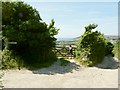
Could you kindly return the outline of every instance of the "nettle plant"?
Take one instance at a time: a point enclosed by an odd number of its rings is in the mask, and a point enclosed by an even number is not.
[[[112,53],[114,47],[112,43],[107,40],[104,36],[104,35],[97,31],[91,31],[94,29],[99,25],[91,24],[85,27],[85,31],[83,35],[81,36],[79,42],[78,40],[77,49],[77,56],[78,60],[79,60],[84,64],[88,66],[92,66],[96,64],[101,62],[105,56],[110,55],[114,56],[113,55],[113,51]]]

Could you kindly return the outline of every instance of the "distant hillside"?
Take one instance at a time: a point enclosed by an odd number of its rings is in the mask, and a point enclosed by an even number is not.
[[[77,44],[75,43],[79,40],[80,36],[79,37],[73,38],[62,38],[58,40],[57,40],[56,44],[59,45],[64,45],[73,44],[71,45]],[[120,40],[120,38],[117,37],[119,36],[111,35],[105,35],[106,39],[110,40],[110,42],[114,43],[118,40]]]
[[[120,40],[120,36],[119,38],[117,35],[105,35],[105,37],[109,40],[113,42],[119,40]],[[75,40],[79,40],[80,36],[75,38],[73,39]]]
[[[80,36],[75,38],[73,39],[75,40],[79,40]]]
[[[106,35],[104,36],[108,39],[120,39],[117,35]]]

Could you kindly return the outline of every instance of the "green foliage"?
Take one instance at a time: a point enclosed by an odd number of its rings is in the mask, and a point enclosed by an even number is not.
[[[106,55],[111,54],[113,56],[114,56],[113,52],[114,46],[111,42],[107,42],[106,49]]]
[[[26,4],[22,2],[3,2],[2,5],[2,25],[3,33],[2,31],[3,38],[2,36],[4,49],[6,48],[9,51],[5,51],[8,55],[9,57],[9,52],[11,53],[10,57],[10,60],[9,60],[6,55],[3,59],[3,61],[11,63],[19,61],[17,60],[13,60],[11,57],[12,56],[22,59],[25,65],[31,65],[44,63],[48,62],[52,62],[56,60],[56,56],[52,51],[55,46],[56,40],[57,39],[53,36],[57,34],[59,29],[56,29],[56,27],[54,27],[54,20],[51,20],[51,21],[50,25],[48,25],[44,22],[42,20],[37,10],[32,8],[31,6]],[[8,42],[12,42],[11,41],[16,42],[18,43],[15,45],[11,44],[13,45],[8,44]],[[5,54],[4,52],[3,57]]]
[[[5,48],[2,52],[1,54],[2,56],[2,62],[1,66],[2,64],[2,69],[18,68],[16,67],[20,66],[22,67],[23,66],[22,62],[24,62],[18,57],[13,55],[13,52],[8,50],[8,49]]]
[[[90,24],[90,25],[84,28],[86,29],[85,33],[81,36],[77,46],[77,58],[80,58],[78,59],[82,61],[82,62],[87,64],[87,66],[91,66],[96,64],[102,61],[105,56],[105,55],[112,54],[113,54],[112,51],[114,46],[104,37],[105,36],[100,33],[101,32],[95,31],[95,32],[91,30],[94,29],[98,26],[94,24]]]
[[[118,42],[114,43],[114,49],[115,57],[117,57],[120,61],[120,56],[119,51],[120,53],[120,41],[116,41]]]
[[[69,64],[70,62],[66,60],[64,59],[66,58],[60,58],[61,66],[65,66]]]

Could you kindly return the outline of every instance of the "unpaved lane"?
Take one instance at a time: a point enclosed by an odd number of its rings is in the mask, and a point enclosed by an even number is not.
[[[55,63],[55,64],[48,68],[45,68],[33,71],[25,70],[26,69],[20,70],[13,70],[5,71],[4,70],[5,74],[3,78],[3,84],[5,88],[118,88],[118,69],[102,69],[94,67],[90,68],[79,67],[80,68],[75,69],[75,65],[76,64],[72,64],[65,66],[60,66],[59,63]],[[78,66],[78,65],[76,66],[77,68]],[[73,67],[74,65],[74,69]],[[70,70],[67,70],[68,69]]]

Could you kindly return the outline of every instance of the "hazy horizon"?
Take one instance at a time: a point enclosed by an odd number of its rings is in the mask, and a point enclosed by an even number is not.
[[[77,36],[75,37],[55,37],[58,38],[76,38],[81,36]],[[103,35],[106,36],[119,36],[117,35]]]

